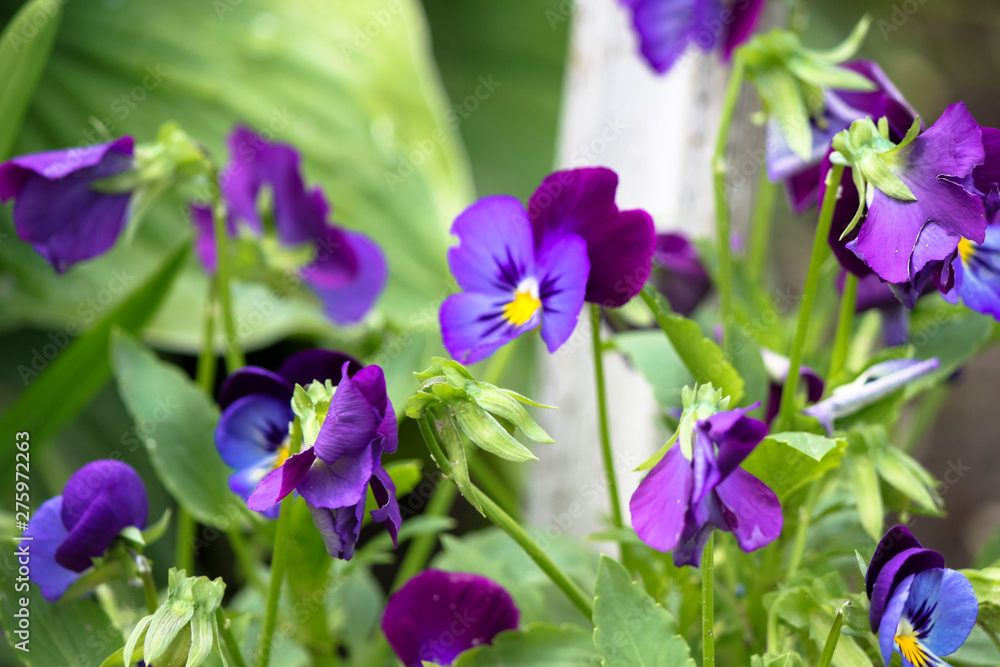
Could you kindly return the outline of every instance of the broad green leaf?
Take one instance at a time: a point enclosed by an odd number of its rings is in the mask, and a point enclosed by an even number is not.
[[[139,332],[156,312],[188,257],[189,243],[176,249],[133,291],[103,317],[81,334],[78,320],[70,320],[77,328],[72,332],[64,322],[61,331],[50,335],[55,355],[51,363],[36,352],[39,361],[31,360],[32,368],[24,367],[18,369],[27,387],[0,422],[0,429],[5,433],[27,431],[31,433],[33,451],[40,455],[49,440],[82,412],[110,377],[111,369],[108,359],[108,343],[114,326],[129,332]],[[8,438],[0,446],[5,455],[14,448],[14,439]],[[97,313],[90,309],[87,316],[96,317]]]
[[[810,482],[819,479],[828,471],[837,467],[846,449],[846,442],[842,440],[833,440],[803,433],[777,434],[789,438],[790,442],[782,442],[770,436],[760,443],[744,462],[743,468],[755,475],[777,494],[781,501]],[[820,459],[814,457],[824,451]],[[827,449],[829,442],[833,445]]]
[[[697,382],[704,384],[710,383],[723,391],[723,395],[731,397],[731,405],[738,405],[744,394],[744,382],[716,344],[709,339],[704,337],[699,326],[695,322],[670,311],[663,297],[648,286],[641,294],[644,300],[653,312],[660,327],[666,335],[674,349],[692,374]]]
[[[867,533],[876,541],[880,540],[883,535],[884,509],[878,477],[869,457],[851,453],[844,458],[843,465],[848,481],[855,496],[856,504],[861,523]]]
[[[51,0],[32,0],[24,5],[7,25],[0,37],[0,120],[0,163],[9,157],[24,116],[48,61],[61,22],[63,2]]]
[[[120,395],[141,436],[133,445],[145,447],[160,480],[178,502],[200,522],[222,529],[229,527],[232,521],[242,521],[247,515],[246,504],[229,490],[228,479],[230,472],[217,453],[214,441],[214,432],[219,416],[218,410],[202,390],[197,387],[176,367],[160,361],[153,352],[124,332],[118,332],[112,336],[111,349],[112,363]]]
[[[456,667],[505,667],[515,665],[527,667],[597,667],[600,662],[593,645],[592,633],[579,626],[567,624],[559,626],[539,623],[527,625],[524,629],[503,632],[496,636],[491,645],[474,648],[464,652],[452,663]]]
[[[594,644],[601,656],[605,667],[679,667],[683,665],[694,667],[689,648],[684,639],[676,634],[676,622],[669,612],[651,598],[618,562],[606,556],[602,556],[598,572],[595,594],[594,617]]]
[[[802,657],[796,653],[787,653],[776,656],[772,655],[758,656],[753,656],[751,660],[751,667],[806,667]]]
[[[683,387],[694,384],[694,378],[682,360],[662,332],[653,330],[626,332],[614,335],[613,341],[616,348],[625,354],[652,387],[657,403],[663,411],[682,408],[681,391]]]
[[[943,509],[943,502],[932,476],[917,461],[901,450],[890,445],[872,450],[873,462],[880,477],[901,493],[928,511],[939,512]]]

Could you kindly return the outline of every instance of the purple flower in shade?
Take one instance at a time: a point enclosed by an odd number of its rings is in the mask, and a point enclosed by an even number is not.
[[[687,317],[699,306],[711,290],[712,284],[708,274],[697,254],[695,247],[683,234],[667,233],[657,235],[656,248],[653,258],[652,282],[658,291],[664,295],[674,311]]]
[[[868,117],[876,120],[885,117],[888,121],[891,139],[897,143],[903,139],[917,115],[913,109],[877,64],[867,60],[857,60],[840,66],[862,75],[875,84],[875,91],[827,90],[824,95],[825,109],[822,118],[811,121],[813,151],[810,159],[804,160],[791,149],[776,120],[770,120],[767,129],[768,154],[767,159],[768,174],[771,181],[784,183],[790,206],[795,214],[801,214],[816,203],[821,186],[822,175],[827,172],[821,168],[821,162],[829,150],[833,137],[850,126],[854,121]],[[855,207],[848,212],[847,223],[853,218],[858,206],[855,200]]]
[[[891,284],[901,302],[909,307],[932,280],[943,292],[949,290],[953,280],[948,269],[962,237],[980,243],[985,241],[986,219],[983,203],[971,184],[974,169],[985,161],[982,130],[961,102],[949,106],[936,123],[897,151],[888,165],[891,171],[913,194],[915,201],[898,199],[871,185],[866,199],[867,213],[856,238],[846,245],[884,281]],[[850,179],[843,184],[845,191],[854,187]]]
[[[885,346],[896,346],[905,344],[909,337],[909,329],[910,311],[900,303],[892,289],[870,270],[862,277],[858,278],[858,283],[855,312],[862,313],[876,308],[881,316]],[[845,268],[838,277],[837,286],[838,291],[843,293],[847,272]],[[925,292],[933,290],[928,288]]]
[[[668,71],[676,62],[689,46],[693,44],[705,51],[721,49],[723,57],[728,60],[735,48],[749,38],[755,27],[765,4],[765,0],[737,0],[733,3],[722,0],[619,0],[632,11],[634,28],[639,37],[641,53],[653,69],[660,73]]]
[[[671,447],[639,485],[630,502],[633,527],[643,542],[660,551],[673,551],[673,561],[678,566],[689,565],[698,566],[704,545],[715,528],[733,533],[742,550],[749,552],[770,544],[781,532],[783,518],[777,495],[762,482],[738,466],[767,435],[767,425],[744,415],[758,406],[747,408],[721,412],[696,421],[691,439],[691,456],[683,451],[683,441]]]
[[[451,230],[460,240],[460,245],[449,250],[448,258],[451,270],[463,292],[448,297],[441,306],[440,319],[444,344],[454,358],[463,363],[480,361],[521,334],[541,325],[541,335],[551,352],[559,348],[571,335],[583,305],[589,265],[585,240],[574,234],[566,234],[539,255],[533,245],[531,224],[520,201],[510,196],[493,196],[481,199],[458,216]]]
[[[258,210],[258,199],[262,189],[269,189],[272,197],[274,230],[278,240],[285,246],[311,245],[315,250],[315,258],[299,272],[301,277],[323,303],[326,316],[339,324],[359,321],[373,306],[387,281],[387,266],[385,256],[377,244],[366,235],[328,224],[330,208],[320,187],[306,188],[301,173],[301,157],[297,150],[286,144],[267,142],[246,127],[237,127],[228,138],[231,160],[219,179],[224,198],[229,208],[228,233],[234,235],[244,228],[252,235],[262,235],[265,227]],[[214,271],[216,254],[210,208],[192,205],[191,212],[197,236],[196,247],[198,255],[207,271]]]
[[[600,166],[555,172],[544,179],[529,201],[528,210],[538,258],[551,254],[567,235],[576,235],[585,240],[589,266],[585,300],[606,307],[619,307],[638,294],[649,278],[653,256],[656,249],[656,236],[653,220],[647,212],[639,209],[620,211],[614,201],[619,178],[614,171]]]
[[[248,498],[248,508],[265,513],[294,490],[303,497],[332,557],[348,560],[352,557],[364,515],[368,487],[372,490],[377,506],[371,513],[373,521],[386,525],[395,544],[401,519],[393,482],[382,466],[382,454],[396,452],[398,441],[396,417],[386,392],[384,373],[379,366],[371,365],[350,374],[351,362],[345,361],[327,413],[314,444],[286,458],[279,455],[278,465],[264,476]]]
[[[510,595],[497,583],[487,578],[472,574],[448,572],[432,569],[420,572],[389,598],[381,622],[384,634],[399,659],[408,667],[420,667],[426,661],[441,665],[452,665],[456,657],[464,651],[480,645],[491,644],[494,637],[502,631],[517,629],[519,612]]]
[[[903,667],[926,667],[930,665],[948,665],[941,658],[958,650],[966,640],[974,627],[978,616],[978,603],[971,584],[965,576],[955,570],[944,568],[944,560],[938,552],[923,547],[904,526],[898,525],[888,531],[879,543],[866,574],[866,592],[870,600],[869,619],[872,632],[877,634],[884,664],[889,667],[893,652],[901,654]]]
[[[133,139],[126,136],[111,142],[86,147],[24,155],[0,164],[0,203],[15,199],[13,215],[18,237],[31,244],[60,274],[75,263],[96,257],[110,250],[126,225],[131,193],[105,194],[92,189],[94,182],[113,176],[133,167]]]
[[[146,527],[148,504],[145,486],[137,473],[129,465],[113,460],[98,460],[84,465],[67,481],[62,494],[46,501],[33,514],[24,533],[25,538],[31,539],[31,580],[38,584],[45,599],[55,601],[91,566],[94,558],[102,557],[123,528],[131,526],[141,529]]]
[[[987,226],[985,242],[979,245],[963,238],[959,243],[958,255],[953,261],[952,268],[955,277],[954,288],[942,296],[951,303],[961,302],[972,310],[992,316],[1000,321],[1000,225]]]
[[[761,355],[770,380],[769,387],[769,394],[765,409],[765,422],[769,425],[778,414],[782,393],[790,367],[790,359],[765,348],[761,348]],[[800,376],[804,382],[807,392],[807,402],[814,403],[822,397],[825,386],[823,379],[812,369],[801,365]]]
[[[291,403],[295,384],[307,386],[315,380],[322,382],[328,379],[339,383],[343,365],[347,362],[350,375],[363,368],[358,361],[346,354],[320,349],[300,351],[288,358],[276,373],[257,367],[245,367],[228,376],[220,391],[219,404],[222,411],[215,433],[216,446],[223,461],[235,470],[229,481],[232,492],[247,500],[260,481],[288,457],[289,427],[294,418]],[[277,518],[278,506],[263,512],[270,518]]]

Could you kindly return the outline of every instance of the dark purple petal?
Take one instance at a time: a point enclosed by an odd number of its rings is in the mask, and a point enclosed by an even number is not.
[[[388,276],[388,270],[386,258],[379,245],[367,236],[358,232],[344,231],[342,236],[353,249],[355,270],[348,281],[339,285],[331,285],[327,273],[329,262],[315,264],[304,269],[302,274],[312,290],[324,304],[324,314],[333,321],[340,324],[350,324],[361,320],[373,307],[377,299],[384,289]]]
[[[264,394],[257,394],[242,397],[231,404],[222,412],[215,431],[216,446],[223,461],[230,467],[238,470],[259,464],[264,459],[273,459],[276,451],[289,434],[289,426],[294,418],[290,403]]]
[[[287,245],[293,245],[316,242],[318,235],[322,235],[326,229],[326,219],[329,212],[329,206],[320,188],[306,189],[301,172],[301,156],[295,148],[286,144],[272,143],[267,145],[263,159],[258,162],[261,181],[273,189],[273,212],[276,231],[281,242]]]
[[[787,378],[790,366],[790,362],[788,358],[765,348],[761,348],[761,355],[770,379],[769,396],[765,411],[766,415],[764,422],[769,424],[777,414],[784,385]],[[807,401],[811,403],[818,401],[822,397],[825,387],[824,380],[812,369],[806,366],[800,366],[800,378],[805,384],[807,391]]]
[[[105,459],[86,464],[69,479],[64,489],[61,513],[63,524],[69,533],[56,552],[56,560],[62,566],[75,572],[81,572],[90,567],[93,558],[101,557],[121,530],[128,526],[145,528],[148,512],[148,501],[144,484],[133,468],[118,461]]]
[[[224,198],[232,214],[236,217],[248,223],[253,230],[259,233],[264,229],[257,209],[257,199],[262,184],[260,164],[265,160],[268,146],[262,139],[245,126],[236,126],[230,134],[227,140],[230,156],[230,160],[220,177],[220,184]]]
[[[198,259],[206,273],[215,274],[217,263],[216,247],[215,243],[213,215],[211,209],[206,206],[191,204],[188,208],[195,234],[195,252]]]
[[[657,289],[664,295],[674,311],[686,317],[692,313],[710,292],[712,285],[707,272],[700,260],[694,246],[685,236],[678,234],[659,234],[653,260],[652,280]]]
[[[716,487],[715,492],[719,498],[722,515],[725,523],[719,527],[734,534],[741,549],[748,553],[773,542],[781,533],[783,522],[782,510],[776,494],[759,479],[742,469],[737,468]]]
[[[398,533],[402,522],[401,514],[396,495],[396,489],[390,475],[382,466],[380,461],[376,461],[374,472],[371,482],[371,488],[378,508],[371,511],[371,515],[374,522],[383,523],[392,538],[394,547],[397,546]]]
[[[315,291],[332,292],[349,289],[358,278],[359,268],[359,259],[353,243],[345,230],[331,225],[323,227],[316,237],[308,240],[316,243],[316,255],[312,263],[302,269],[302,276]]]
[[[973,182],[980,195],[986,196],[995,191],[1000,181],[1000,130],[993,128],[982,127],[982,139],[985,156],[983,164],[976,167],[973,171]]]
[[[630,510],[633,528],[642,541],[655,549],[666,552],[676,547],[684,529],[686,512],[690,503],[693,481],[691,462],[685,458],[678,444],[668,450],[664,456],[639,484],[630,501]]]
[[[590,267],[587,257],[587,247],[583,239],[575,235],[568,235],[552,243],[539,258],[539,272],[541,276],[539,292],[543,313],[541,327],[541,336],[550,352],[555,352],[573,334],[584,302]]]
[[[631,7],[633,14],[633,25],[639,37],[641,53],[653,69],[662,74],[672,67],[692,42],[703,50],[713,50],[719,41],[720,31],[716,26],[720,25],[725,6],[722,0],[622,0],[623,4]],[[744,32],[743,21],[734,35],[734,39]]]
[[[496,582],[473,574],[446,572],[430,569],[415,576],[390,597],[382,617],[382,630],[398,658],[408,667],[421,667],[423,661],[450,666],[460,653],[476,646],[492,643],[495,636],[501,632],[518,628],[519,612],[510,595]]]
[[[700,564],[704,548],[716,527],[713,522],[698,522],[689,517],[685,525],[686,529],[679,543],[672,553],[673,561],[676,567],[690,566],[698,568]],[[716,502],[716,495],[710,495],[705,500]]]
[[[43,598],[53,603],[60,598],[69,586],[79,578],[79,574],[60,565],[56,560],[55,555],[59,546],[67,537],[68,533],[62,521],[62,496],[56,496],[46,501],[33,512],[23,535],[29,545],[30,555],[30,578],[41,590]]]
[[[980,197],[948,179],[960,180],[970,175],[974,167],[985,162],[981,129],[962,103],[950,105],[935,124],[900,152],[902,167],[898,175],[918,199],[908,202],[895,199],[876,189],[864,223],[860,227],[857,239],[848,246],[887,283],[907,283],[929,262],[949,259],[963,236],[981,244],[984,240],[986,225],[985,211]],[[918,261],[914,261],[914,251],[921,233],[929,221],[935,223],[942,232],[922,246]]]
[[[308,506],[315,525],[323,538],[328,553],[331,557],[349,561],[353,556],[354,551],[359,535],[365,504],[364,499],[355,506],[333,510]]]
[[[30,244],[60,273],[68,269],[72,264],[98,256],[110,250],[125,226],[131,193],[105,194],[90,188],[94,182],[125,171],[133,166],[133,141],[131,137],[124,137],[115,141],[90,147],[48,152],[18,157],[0,165],[0,202],[15,198],[13,216],[18,236]]]
[[[383,438],[380,446],[381,452],[390,453],[395,452],[398,444],[398,427],[394,411],[387,393],[387,388],[383,369],[378,364],[367,367],[353,376],[353,381],[368,403],[372,408],[379,422],[375,432]]]
[[[364,365],[354,357],[342,352],[323,349],[306,349],[291,355],[279,368],[277,374],[283,378],[292,386],[297,384],[307,388],[314,380],[323,383],[329,380],[336,386],[341,381],[344,363],[348,363],[348,375],[355,375]]]
[[[238,370],[227,377],[220,389],[218,402],[221,409],[225,410],[230,404],[245,396],[262,394],[270,396],[290,404],[293,393],[293,385],[280,375],[259,367],[249,366]]]
[[[913,536],[909,529],[902,525],[896,525],[888,530],[877,546],[870,563],[866,575],[866,592],[869,599],[871,599],[874,586],[879,574],[884,566],[898,554],[909,549],[919,549],[923,546]]]
[[[451,229],[452,234],[459,238],[460,244],[448,250],[448,260],[451,271],[461,288],[471,292],[490,294],[509,299],[522,280],[535,274],[535,254],[533,246],[531,225],[520,201],[510,196],[492,196],[480,199],[470,206],[457,217]]]
[[[818,201],[822,177],[824,173],[819,166],[814,167],[806,167],[784,179],[784,185],[789,206],[793,213],[797,215],[803,214]]]
[[[291,456],[279,467],[269,473],[258,485],[247,501],[249,509],[262,512],[271,508],[286,496],[293,491],[306,475],[316,458],[315,448],[311,447],[303,451]]]
[[[535,247],[541,251],[567,234],[577,234],[586,241],[590,270],[585,300],[608,307],[619,307],[638,293],[649,277],[657,241],[652,218],[643,210],[620,211],[615,203],[618,175],[610,169],[598,167],[556,172],[546,177],[530,199],[528,212],[535,239]]]
[[[364,500],[369,482],[373,473],[373,448],[370,444],[362,449],[343,454],[334,462],[327,464],[320,460],[314,462],[300,482],[296,485],[296,489],[309,505],[320,508],[336,509],[355,505]]]
[[[729,60],[735,48],[749,39],[756,27],[765,5],[765,0],[742,0],[724,8],[721,17],[721,21],[728,26],[723,44],[723,57]]]
[[[876,91],[859,91],[837,90],[836,95],[848,106],[862,112],[850,121],[871,117],[875,121],[883,117],[888,120],[890,139],[897,143],[906,135],[918,114],[877,63],[869,60],[858,60],[842,64],[842,67],[863,75],[876,84]]]
[[[909,548],[897,553],[880,569],[871,592],[871,605],[869,611],[869,619],[872,632],[877,632],[887,605],[892,597],[896,588],[902,580],[911,575],[933,568],[944,568],[944,560],[940,553],[934,550],[919,548]]]
[[[717,463],[721,480],[725,478],[738,467],[741,463],[767,435],[768,431],[767,425],[756,419],[744,415],[757,408],[759,403],[748,407],[718,413],[698,422],[696,429],[703,430],[712,441],[718,446]]]
[[[444,346],[454,359],[464,364],[475,363],[489,357],[499,348],[539,325],[542,314],[537,313],[523,325],[517,327],[504,317],[504,308],[512,300],[512,296],[500,297],[496,295],[473,292],[463,292],[448,297],[442,304],[439,316]]]
[[[353,378],[347,375],[348,364],[344,363],[343,377],[334,394],[326,417],[321,427],[314,446],[317,455],[325,464],[332,465],[343,456],[356,453],[367,447],[378,437],[377,430],[384,417],[384,376],[379,366],[366,367],[357,372]],[[381,378],[383,390],[380,406],[373,403],[365,392]]]

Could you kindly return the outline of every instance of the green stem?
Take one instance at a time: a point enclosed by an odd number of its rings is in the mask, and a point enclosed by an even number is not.
[[[194,576],[193,568],[194,558],[193,552],[196,523],[192,515],[182,506],[178,505],[177,514],[177,526],[175,552],[175,567],[179,570],[185,570],[190,576]]]
[[[236,336],[232,310],[229,277],[229,260],[227,230],[227,214],[218,183],[217,173],[213,177],[212,196],[213,225],[216,250],[216,268],[217,294],[221,313],[225,343],[225,353],[227,370],[230,374],[246,364]]]
[[[579,586],[565,575],[518,523],[505,512],[488,496],[472,484],[469,491],[475,495],[486,517],[515,541],[588,620],[592,620],[593,614],[592,597],[587,595]],[[452,474],[450,463],[443,450],[436,429],[429,414],[425,414],[418,422],[426,444],[445,477],[450,478]]]
[[[779,187],[777,183],[772,183],[768,177],[766,166],[762,165],[760,169],[760,175],[751,230],[751,239],[749,253],[749,276],[751,281],[759,283],[762,279],[770,245],[770,240],[773,221],[775,204]]]
[[[232,661],[236,667],[246,667],[246,663],[243,657],[238,643],[233,634],[227,617],[220,606],[216,611],[216,617],[220,635],[223,641],[226,645]]]
[[[843,372],[847,356],[856,307],[859,278],[848,270],[846,277],[840,307],[838,323],[828,376],[828,380],[831,385],[836,382],[839,375]]]
[[[799,509],[799,519],[789,563],[786,571],[785,580],[789,581],[796,572],[804,557],[807,540],[807,535],[812,516],[813,509],[821,488],[821,479],[817,479],[810,484],[805,502]]]
[[[199,387],[210,397],[213,393],[216,367],[216,356],[214,348],[214,329],[215,319],[214,315],[215,303],[216,281],[213,277],[209,282],[209,288],[203,308],[203,325],[202,344],[198,360],[196,376]]]
[[[728,327],[732,319],[732,269],[731,246],[731,215],[726,187],[726,154],[730,128],[744,77],[744,58],[738,50],[734,58],[728,86],[724,100],[712,163],[714,186],[718,264],[718,290],[720,295],[721,315],[724,330],[723,335],[723,350],[729,350]]]
[[[152,574],[152,564],[143,556],[139,556],[142,561],[139,568],[143,585],[145,601],[148,611],[151,615],[156,612],[159,606],[157,589]]]
[[[601,335],[601,315],[600,306],[591,303],[592,346],[594,361],[595,382],[603,463],[608,484],[609,500],[613,524],[617,528],[623,528],[623,516],[619,496],[611,442],[607,403],[606,386],[603,359],[603,345]]]
[[[714,531],[704,548],[701,564],[702,578],[702,625],[703,647],[703,667],[715,667],[714,622]]]
[[[492,468],[490,464],[481,457],[470,452],[467,457],[467,461],[470,471],[486,492],[496,499],[497,503],[509,514],[516,519],[520,519],[520,513],[516,496],[510,490],[507,483],[499,473]]]
[[[792,345],[789,355],[790,364],[787,378],[782,393],[777,424],[775,431],[780,432],[790,429],[795,410],[797,389],[800,377],[800,371],[809,323],[818,286],[822,259],[825,255],[828,237],[844,167],[840,165],[834,165],[828,176],[826,194],[814,238],[813,246]]]
[[[821,656],[818,663],[818,667],[829,667],[832,661],[837,644],[841,635],[841,631],[844,621],[843,608],[838,613],[829,634]]]

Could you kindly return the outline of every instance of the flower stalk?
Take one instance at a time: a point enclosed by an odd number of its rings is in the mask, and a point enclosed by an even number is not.
[[[830,667],[841,633],[841,630],[844,623],[843,607],[838,612],[835,620],[829,634],[817,667]]]
[[[607,401],[606,385],[603,358],[603,344],[601,336],[601,315],[599,306],[592,303],[590,307],[591,312],[592,344],[594,360],[595,384],[603,462],[608,485],[609,503],[612,515],[613,525],[617,528],[623,528],[623,516],[618,491],[617,477],[614,468],[614,461],[610,435]]]
[[[836,378],[843,372],[845,366],[856,307],[859,279],[854,273],[847,272],[841,300],[838,323],[828,376],[831,386],[836,382]]]
[[[218,182],[218,174],[213,171],[211,180],[213,228],[217,259],[217,266],[215,279],[217,283],[217,295],[221,313],[225,343],[225,355],[228,373],[234,372],[246,364],[236,336],[232,310],[229,276],[229,258],[227,238],[227,213]]]
[[[703,646],[703,667],[715,667],[714,626],[714,530],[704,548],[701,564],[702,580],[702,624]]]

